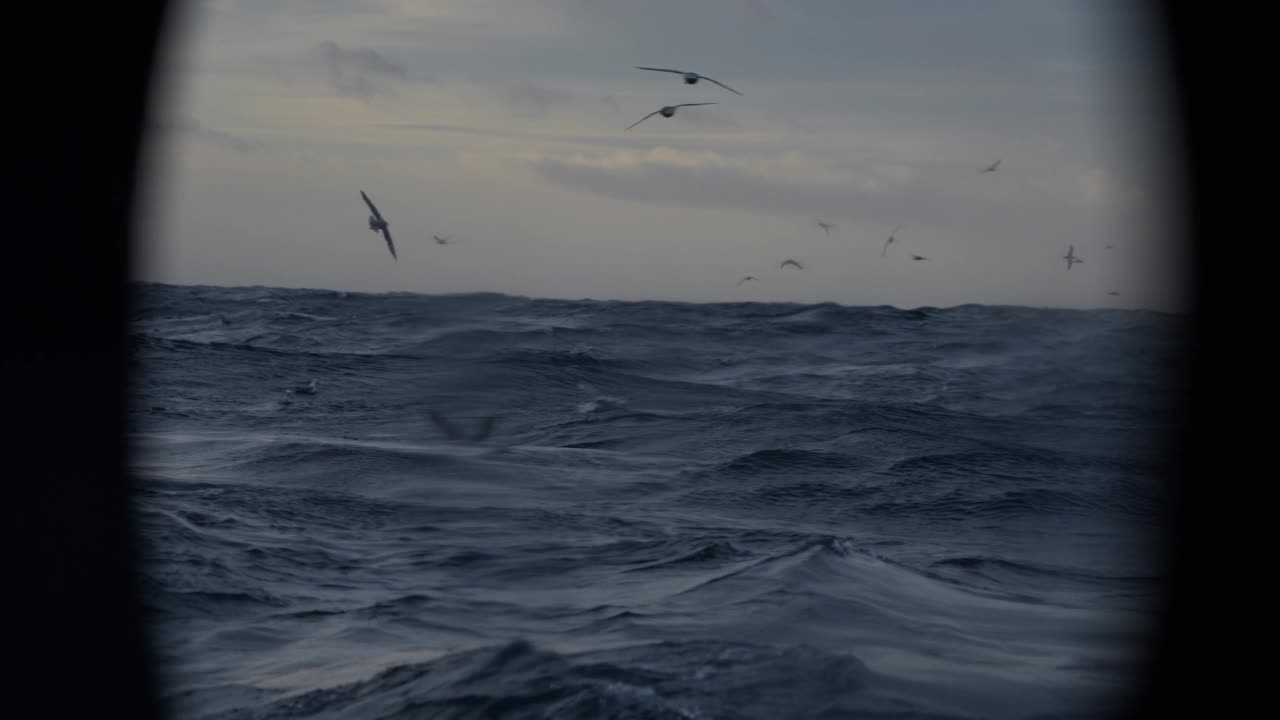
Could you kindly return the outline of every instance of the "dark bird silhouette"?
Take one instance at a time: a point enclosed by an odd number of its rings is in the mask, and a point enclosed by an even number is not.
[[[670,106],[665,106],[647,115],[631,125],[625,130],[630,130],[650,117],[659,114],[666,118],[672,117],[675,113],[677,108],[681,107],[705,105],[718,104],[713,102],[707,102],[703,103],[688,103]]]
[[[914,262],[915,261],[928,260],[928,258],[924,256],[919,255],[912,253],[911,256]]]
[[[735,287],[739,286],[745,282],[754,280],[758,280],[758,278],[751,276],[745,276],[739,280],[735,286]]]
[[[1067,261],[1068,269],[1069,271],[1074,263],[1082,263],[1083,261],[1074,254],[1074,245],[1070,245],[1068,254],[1062,258]]]
[[[981,171],[980,174],[989,173],[995,172],[998,167],[1001,163],[1001,160],[997,160],[996,162]]]
[[[798,262],[792,259],[786,259],[780,264],[780,268],[784,268],[788,265],[792,265],[798,269],[804,270],[803,266]]]
[[[893,230],[888,238],[885,243],[882,249],[882,257],[885,257],[887,253],[887,248],[896,240],[895,236],[897,231],[901,230],[901,224]]]
[[[636,69],[672,73],[682,75],[685,83],[691,85],[695,85],[701,80],[706,80],[718,85],[738,95],[742,96],[743,94],[726,85],[707,76],[692,72],[669,69],[636,66]]]
[[[833,225],[822,221],[818,221],[817,226],[821,227],[828,236],[829,236],[831,228],[835,227]]]
[[[392,238],[389,229],[389,225],[369,197],[361,189],[361,195],[373,214],[369,218],[369,229],[376,233],[381,232],[384,236],[388,247],[394,259],[398,261]]]

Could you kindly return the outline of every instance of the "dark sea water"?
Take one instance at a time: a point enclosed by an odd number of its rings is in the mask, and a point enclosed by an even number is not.
[[[144,582],[166,698],[180,718],[1104,718],[1136,677],[1140,645],[1162,589],[1165,492],[1158,466],[1161,435],[1176,419],[1172,378],[1182,318],[1152,312],[973,306],[908,310],[833,305],[562,301],[483,294],[446,296],[142,285],[134,319],[133,468],[146,561]],[[451,440],[429,417],[434,410],[469,433],[485,416],[498,418],[484,441]],[[314,395],[285,391],[318,379]]]

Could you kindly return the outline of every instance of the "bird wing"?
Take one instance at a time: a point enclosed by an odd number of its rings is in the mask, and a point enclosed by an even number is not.
[[[680,104],[673,107],[697,106],[702,105],[706,105],[719,104],[715,102],[703,102],[701,103],[690,103]]]
[[[655,111],[647,115],[634,123],[625,130],[629,130],[633,128],[645,120],[652,116],[660,113],[660,111]]]
[[[361,195],[364,200],[374,215],[380,219],[383,219],[379,211],[369,197],[361,190]]]
[[[803,269],[802,265],[796,261],[789,259],[784,261],[780,264],[780,268],[785,266],[789,264],[794,266],[799,269]]]
[[[887,253],[887,248],[893,240],[892,236],[888,239],[887,239],[882,249],[882,257],[885,257]]]
[[[703,79],[707,80],[741,96],[744,95],[743,94],[724,84],[709,77],[705,76],[699,76]]]
[[[382,232],[386,240],[389,249],[394,259],[398,260],[389,228],[383,228]]]
[[[670,69],[647,67],[636,66],[636,69],[639,69],[653,71],[657,71],[680,74],[684,75],[684,71]]]

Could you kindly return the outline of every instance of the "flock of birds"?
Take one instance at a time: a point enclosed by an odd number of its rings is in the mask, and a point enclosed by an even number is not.
[[[369,218],[369,230],[383,235],[393,259],[398,260],[388,223],[366,193],[361,189],[361,195],[372,214]],[[684,84],[695,85],[703,79],[741,96],[742,93],[710,77],[694,72],[674,69],[636,66],[636,69],[682,75]],[[630,130],[655,115],[665,118],[673,118],[678,108],[719,104],[714,102],[698,102],[664,106],[650,113],[626,128]],[[1074,245],[1070,245],[1067,255],[1063,256],[1069,271],[1074,264],[1083,263],[1082,259],[1075,255]],[[896,236],[903,226],[899,224],[889,235],[882,248],[882,257],[886,257],[890,245],[897,241]],[[793,258],[787,258],[780,263],[779,268],[783,269],[790,266],[802,271],[805,267]],[[979,174],[990,174],[996,172],[1003,160],[998,160],[982,169]],[[816,223],[828,237],[835,225],[820,220]],[[451,236],[433,236],[434,241],[440,245],[452,244]],[[756,276],[749,275],[741,277],[735,288],[747,282],[760,280]],[[909,251],[912,261],[929,261],[928,257]],[[1107,295],[1118,296],[1119,292],[1112,290]],[[1107,245],[1105,249],[1112,249],[1113,245]]]

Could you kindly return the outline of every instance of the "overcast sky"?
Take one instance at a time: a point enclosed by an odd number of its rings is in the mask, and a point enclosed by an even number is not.
[[[549,297],[712,301],[771,300],[913,307],[981,303],[1071,307],[1115,306],[1182,311],[1182,244],[1171,217],[1161,78],[1139,7],[1113,0],[209,0],[189,3],[170,39],[153,116],[138,278],[180,284],[253,285],[435,293],[490,291]],[[368,192],[390,222],[400,261],[370,229],[359,191]],[[706,82],[686,86],[679,76],[633,69],[638,65],[696,70],[741,91],[741,97]],[[629,132],[624,128],[665,104],[717,102],[649,119]],[[1068,271],[1063,257],[1071,244],[1084,262]],[[883,242],[898,223],[897,240],[881,258]],[[451,235],[457,244],[437,246],[431,235]],[[806,269],[778,268],[786,257],[800,261]],[[816,221],[835,224],[828,238]],[[997,173],[978,172],[1000,159]],[[760,280],[734,287],[744,274]]]

